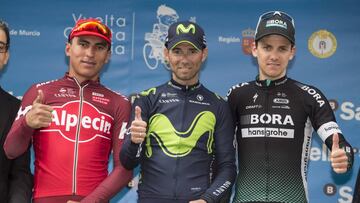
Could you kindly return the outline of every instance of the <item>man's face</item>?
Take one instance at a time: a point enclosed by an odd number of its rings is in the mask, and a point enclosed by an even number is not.
[[[2,69],[7,63],[9,57],[9,53],[6,49],[6,44],[7,40],[6,35],[4,31],[0,29],[0,45],[2,50],[0,54],[0,70],[2,70]],[[3,53],[2,53],[5,49],[6,51]]]
[[[67,44],[65,50],[67,56],[69,56],[69,76],[75,77],[78,81],[82,82],[88,80],[92,80],[94,81],[98,79],[101,70],[104,65],[109,61],[111,54],[109,50],[109,46],[106,41],[98,37],[94,36],[80,36],[72,38],[72,42]]]
[[[184,42],[179,44],[175,47],[173,49],[169,50],[165,48],[164,53],[165,59],[169,62],[172,72],[172,78],[180,84],[185,85],[192,85],[197,83],[199,79],[199,74],[202,63],[204,62],[207,56],[208,52],[207,48],[203,49],[202,51],[198,50],[188,43]]]
[[[286,72],[289,61],[292,60],[295,54],[295,47],[293,47],[288,39],[280,35],[270,35],[266,36],[259,40],[257,46],[253,44],[252,52],[253,56],[257,58],[258,63],[259,67],[259,79],[263,80],[267,79],[274,80],[278,79],[286,75]]]

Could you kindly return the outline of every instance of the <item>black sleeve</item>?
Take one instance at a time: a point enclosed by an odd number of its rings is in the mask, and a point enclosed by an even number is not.
[[[12,161],[12,165],[10,171],[9,177],[10,181],[9,190],[9,203],[27,202],[31,202],[32,192],[33,181],[33,177],[30,170],[30,150],[28,149],[25,153],[20,156]]]
[[[216,118],[216,128],[214,133],[215,147],[215,160],[216,166],[215,170],[216,172],[215,177],[211,185],[207,190],[201,197],[209,203],[215,202],[219,202],[222,198],[230,193],[236,176],[235,154],[234,141],[234,128],[231,115],[230,110],[227,103],[223,102],[220,108],[220,110]]]
[[[335,116],[329,103],[327,99],[323,93],[318,89],[314,87],[310,86],[309,87],[305,86],[306,87],[313,90],[313,95],[305,93],[305,99],[307,111],[309,112],[311,121],[313,126],[317,133],[325,143],[331,151],[332,145],[332,137],[336,132],[339,136],[339,146],[345,150],[349,162],[348,167],[348,172],[352,167],[354,158],[353,155],[353,150],[350,144],[346,140],[341,131],[336,121]]]
[[[26,152],[17,158],[9,161],[11,162],[9,177],[9,192],[8,197],[9,203],[27,202],[31,202],[33,182],[33,177],[30,170],[30,146]],[[13,122],[17,113],[18,109],[20,105],[20,101],[17,101],[13,107],[11,113],[12,111],[11,118],[11,122]]]
[[[140,162],[141,156],[143,154],[143,150],[145,145],[145,142],[144,142],[140,144],[133,143],[131,140],[131,135],[129,129],[128,131],[125,135],[125,137],[123,145],[120,154],[120,159],[121,163],[126,169],[131,170],[138,166]],[[130,127],[132,122],[135,118],[135,107],[138,106],[141,108],[142,112],[141,116],[144,121],[148,121],[148,111],[149,105],[147,105],[147,97],[145,96],[139,96],[139,94],[135,100],[134,101],[134,105],[133,103],[132,108],[130,120],[128,128]]]

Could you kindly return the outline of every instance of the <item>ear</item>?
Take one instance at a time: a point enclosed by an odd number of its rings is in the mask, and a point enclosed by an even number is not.
[[[208,48],[204,48],[206,49],[203,49],[202,54],[202,62],[203,62],[207,59],[208,53]]]
[[[67,43],[65,47],[65,52],[66,56],[70,56],[70,52],[69,54],[71,48],[71,44],[69,43]]]
[[[257,49],[255,41],[253,43],[252,41],[251,48],[251,49],[253,57],[255,57],[256,59],[257,55]]]
[[[169,63],[169,50],[166,48],[164,48],[163,53],[165,61],[168,61]]]
[[[8,49],[5,53],[5,54],[4,58],[5,56],[4,61],[4,65],[6,65],[10,56],[9,50]]]
[[[294,58],[296,51],[296,49],[295,44],[291,49],[291,54],[289,58],[289,60],[292,60]]]
[[[105,63],[106,65],[109,61],[111,57],[111,53],[112,54],[111,50],[109,50],[106,57]]]

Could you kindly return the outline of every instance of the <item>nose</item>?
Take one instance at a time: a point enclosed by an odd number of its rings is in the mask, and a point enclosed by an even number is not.
[[[86,56],[90,57],[94,57],[95,55],[96,50],[95,47],[91,46],[86,50]]]
[[[277,60],[279,57],[278,53],[276,51],[272,51],[270,54],[270,59],[273,60]]]

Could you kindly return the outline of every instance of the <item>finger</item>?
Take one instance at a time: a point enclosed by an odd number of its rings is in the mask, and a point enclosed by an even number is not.
[[[42,104],[38,104],[40,109],[45,110],[43,111],[50,112],[50,114],[53,110],[53,108],[51,106]]]
[[[339,174],[339,173],[343,173],[347,172],[347,169],[343,168],[333,168],[334,171]]]
[[[145,130],[147,126],[147,123],[143,121],[138,120],[134,120],[131,125],[131,128],[143,128]]]
[[[44,95],[42,91],[43,90],[38,90],[38,92],[37,96],[33,102],[33,104],[40,103],[42,104],[44,100]]]
[[[135,120],[137,120],[142,121],[141,112],[141,108],[138,106],[136,106],[135,109]]]
[[[334,168],[348,169],[347,168],[348,165],[347,162],[343,162],[341,163],[333,163],[330,165]]]
[[[333,133],[332,142],[333,140],[332,147],[332,151],[338,149],[339,149],[339,137],[337,133],[335,133],[334,135]]]

